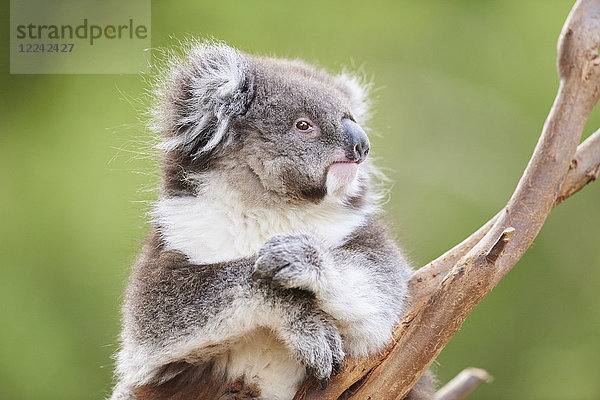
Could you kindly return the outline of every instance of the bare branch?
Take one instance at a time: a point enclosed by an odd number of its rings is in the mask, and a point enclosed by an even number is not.
[[[482,235],[480,240],[467,240],[470,249],[456,264],[452,270],[436,287],[430,296],[421,298],[394,331],[395,344],[391,344],[381,355],[370,360],[348,360],[346,370],[333,379],[326,390],[318,392],[311,380],[298,394],[297,399],[338,399],[352,385],[352,398],[402,399],[438,355],[472,310],[516,263],[532,243],[557,199],[573,158],[586,121],[600,94],[600,59],[597,52],[600,42],[600,0],[580,0],[575,5],[564,26],[559,40],[558,53],[559,91],[533,155],[508,205],[476,235]],[[492,263],[486,257],[495,246],[504,231],[510,227],[515,228],[512,239],[499,247],[502,251],[492,257]]]
[[[577,152],[570,165],[569,172],[562,185],[560,193],[556,200],[556,204],[560,204],[564,200],[580,190],[586,185],[598,178],[600,171],[600,130],[598,130],[582,143],[578,147]]]
[[[460,400],[464,398],[474,390],[478,386],[482,383],[489,383],[494,379],[485,370],[476,368],[466,368],[438,391],[435,395],[434,400]]]

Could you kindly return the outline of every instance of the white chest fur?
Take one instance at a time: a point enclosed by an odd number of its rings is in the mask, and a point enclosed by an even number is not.
[[[280,400],[288,400],[293,398],[298,386],[306,376],[306,367],[297,362],[289,353],[283,343],[278,340],[267,329],[257,329],[237,342],[233,343],[229,351],[214,360],[215,368],[225,371],[228,377],[233,381],[243,376],[246,385],[257,385],[261,394],[261,399]]]
[[[203,264],[222,262],[254,255],[268,239],[277,234],[296,233],[306,233],[315,235],[327,246],[336,246],[342,244],[347,236],[365,221],[368,213],[363,210],[348,210],[337,198],[325,198],[320,204],[308,204],[302,207],[270,209],[257,207],[249,208],[237,192],[221,184],[207,187],[197,196],[172,197],[158,200],[153,215],[160,228],[167,249],[176,249],[186,254],[192,263]]]

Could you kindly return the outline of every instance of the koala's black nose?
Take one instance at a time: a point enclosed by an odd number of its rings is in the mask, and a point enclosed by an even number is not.
[[[346,157],[352,161],[361,162],[365,160],[370,149],[369,141],[367,136],[361,127],[355,122],[349,119],[342,119],[342,126],[347,138]]]

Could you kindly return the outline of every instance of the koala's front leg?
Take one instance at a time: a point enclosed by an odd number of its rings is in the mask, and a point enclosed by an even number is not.
[[[386,232],[374,219],[367,224],[358,229],[346,243],[336,248],[329,248],[323,245],[313,236],[301,234],[283,235],[273,236],[260,250],[253,274],[253,279],[270,281],[272,285],[278,285],[285,288],[298,288],[314,293],[320,308],[334,318],[344,340],[344,348],[347,352],[357,356],[363,356],[377,351],[384,347],[390,339],[393,326],[399,321],[407,294],[407,284],[412,271],[402,254],[388,236]]]
[[[271,313],[276,316],[278,321],[272,327],[280,338],[287,346],[298,361],[306,367],[308,373],[315,376],[324,385],[333,372],[338,372],[345,355],[342,346],[342,339],[332,317],[322,311],[316,303],[313,295],[305,291],[294,289],[275,288],[270,286],[265,292],[275,291],[275,296],[268,295],[273,301],[273,305],[269,307]]]
[[[307,367],[308,372],[320,380],[322,385],[325,385],[332,372],[338,372],[344,357],[341,337],[332,317],[321,310],[315,302],[314,295],[302,289],[307,289],[319,279],[319,269],[322,263],[320,252],[312,246],[309,239],[302,235],[280,235],[272,238],[263,245],[256,260],[252,280],[277,293],[264,297],[275,299],[279,304],[271,308],[281,310],[280,317],[282,321],[287,321],[277,331],[279,335],[293,352],[298,360]]]

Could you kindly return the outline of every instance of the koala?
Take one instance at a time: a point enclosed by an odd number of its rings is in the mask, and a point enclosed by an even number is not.
[[[370,144],[363,127],[367,117],[367,90],[360,80],[347,74],[333,75],[302,61],[253,56],[218,42],[194,42],[179,56],[173,56],[155,87],[156,101],[152,128],[160,134],[162,180],[157,201],[151,213],[151,228],[140,255],[131,272],[123,307],[121,346],[116,358],[116,384],[111,400],[155,398],[141,393],[148,388],[171,385],[175,393],[200,381],[203,388],[220,388],[198,398],[290,400],[307,376],[313,375],[325,385],[330,376],[338,371],[346,355],[361,357],[376,353],[389,343],[394,325],[400,321],[406,302],[408,281],[414,271],[381,222],[377,191],[373,187],[375,170],[369,158]],[[426,390],[415,398],[429,398]]]

